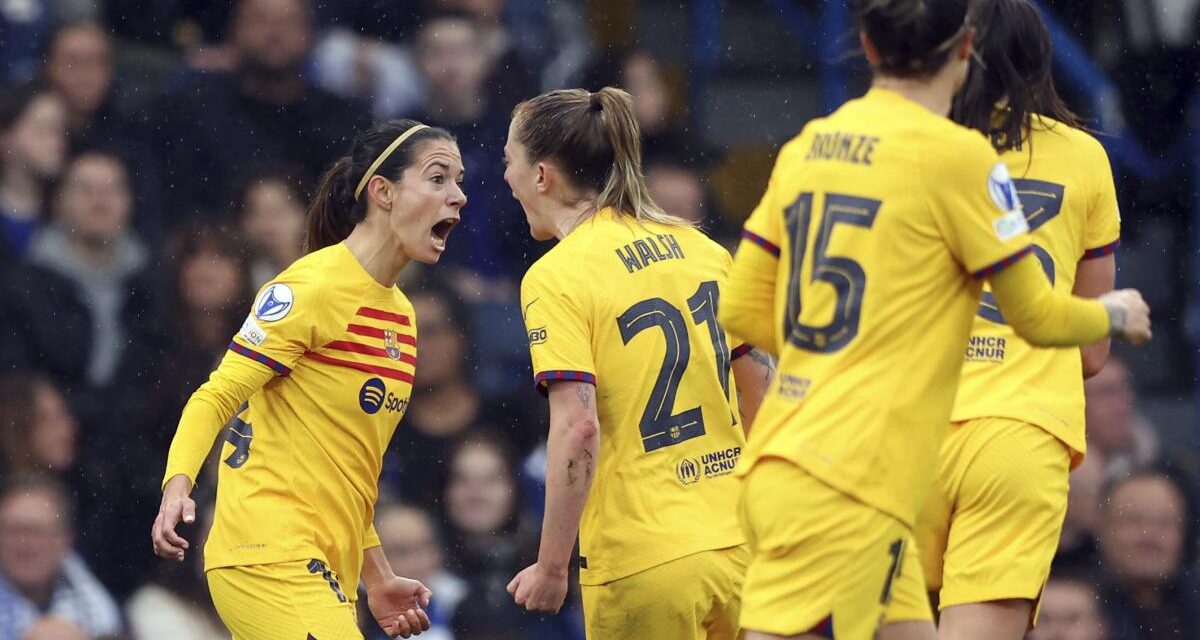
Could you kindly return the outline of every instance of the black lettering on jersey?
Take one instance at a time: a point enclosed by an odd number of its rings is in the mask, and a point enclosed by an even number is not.
[[[630,274],[643,267],[638,260],[631,246],[627,245],[615,249],[616,253]]]
[[[614,250],[629,274],[658,262],[676,259],[682,259],[686,257],[677,239],[671,234],[660,234],[636,240]]]
[[[809,161],[820,160],[829,160],[867,166],[871,166],[871,157],[880,138],[856,134],[850,134],[838,132],[814,134],[813,141],[805,160]]]
[[[648,266],[650,263],[658,261],[645,239],[634,240],[633,246],[637,249],[638,255],[644,266]]]

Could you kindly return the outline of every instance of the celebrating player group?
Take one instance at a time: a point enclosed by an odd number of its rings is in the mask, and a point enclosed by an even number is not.
[[[568,568],[577,563],[588,638],[668,640],[766,638],[1019,640],[1032,625],[1066,511],[1067,475],[1085,456],[1082,380],[1102,368],[1111,337],[1139,345],[1151,338],[1149,310],[1136,290],[1113,291],[1120,221],[1107,155],[1058,97],[1050,75],[1050,38],[1030,0],[851,0],[861,45],[874,73],[869,92],[805,126],[779,153],[766,193],[747,221],[735,259],[699,229],[655,204],[642,178],[639,130],[630,96],[619,89],[552,91],[516,106],[504,150],[505,176],[536,240],[558,242],[522,279],[521,304],[536,387],[549,401],[545,512],[538,558],[507,585],[517,605],[557,613],[568,591]],[[359,133],[350,154],[328,169],[308,216],[307,254],[263,287],[222,363],[185,407],[167,460],[162,504],[151,533],[156,554],[180,562],[192,547],[176,528],[197,518],[190,488],[222,431],[216,516],[204,553],[208,582],[218,612],[237,640],[362,640],[354,612],[360,582],[375,620],[391,636],[409,637],[429,628],[430,589],[393,572],[372,526],[383,454],[411,396],[418,346],[413,307],[395,283],[409,261],[436,264],[467,200],[461,154],[451,134],[413,121],[391,121]]]

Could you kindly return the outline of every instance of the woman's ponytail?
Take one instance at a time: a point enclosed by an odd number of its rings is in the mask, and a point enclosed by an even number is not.
[[[359,204],[355,202],[351,183],[352,157],[346,156],[336,161],[325,173],[322,177],[307,215],[304,249],[305,254],[339,243],[348,236],[363,216],[355,214]]]
[[[641,133],[630,94],[620,89],[607,86],[594,94],[580,89],[552,91],[519,104],[514,111],[517,138],[525,147],[531,163],[550,157],[562,166],[580,189],[596,194],[596,209],[610,208],[639,220],[677,226],[695,226],[692,222],[666,213],[652,200],[642,172]]]

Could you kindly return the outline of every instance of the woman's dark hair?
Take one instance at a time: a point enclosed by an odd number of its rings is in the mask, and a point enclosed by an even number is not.
[[[24,371],[18,371],[0,376],[0,475],[10,475],[35,469],[30,444],[30,436],[36,420],[36,390],[43,386],[53,387],[49,379],[40,373]]]
[[[325,173],[321,179],[308,212],[304,252],[308,253],[341,242],[366,215],[368,198],[365,190],[356,201],[355,189],[368,169],[396,139],[420,123],[410,120],[393,120],[377,124],[359,133],[354,140],[351,154],[338,159]],[[454,137],[442,128],[427,127],[412,134],[398,148],[394,149],[373,173],[397,181],[413,160],[412,152],[421,142],[437,139],[455,141]]]
[[[450,281],[445,277],[426,271],[421,278],[405,289],[410,299],[420,297],[429,298],[437,301],[443,306],[450,321],[452,329],[460,334],[464,347],[464,358],[468,357],[474,347],[471,337],[473,326],[473,319],[469,306],[456,291]]]
[[[182,269],[192,257],[206,253],[219,255],[232,261],[236,264],[241,277],[241,290],[225,309],[223,321],[231,333],[236,331],[252,301],[254,292],[249,279],[249,250],[241,236],[224,224],[200,221],[193,223],[178,231],[169,241],[167,254],[170,258],[171,272],[166,288],[166,311],[163,315],[169,319],[171,335],[182,340],[193,335],[192,327],[188,325],[191,315],[181,311],[186,308],[181,283]]]
[[[945,64],[955,47],[967,33],[969,10],[969,0],[852,0],[852,10],[858,29],[867,35],[879,55],[876,71],[886,75],[907,78],[919,78],[934,74]]]
[[[1028,0],[979,0],[973,11],[980,29],[975,46],[983,62],[971,66],[966,82],[953,102],[952,117],[956,122],[984,133],[998,151],[1021,148],[1030,131],[1033,115],[1045,115],[1076,129],[1084,126],[1058,94],[1052,76],[1052,46],[1049,34],[1037,8]],[[996,108],[1003,101],[1007,102],[1003,108]]]
[[[237,179],[230,200],[230,213],[236,220],[241,220],[245,214],[250,195],[256,187],[266,184],[278,184],[283,186],[303,204],[308,201],[309,196],[308,185],[299,177],[299,172],[290,166],[282,165],[267,165],[253,168],[246,172]]]
[[[0,132],[10,130],[40,95],[53,93],[40,83],[32,82],[14,86],[6,87],[0,90]]]

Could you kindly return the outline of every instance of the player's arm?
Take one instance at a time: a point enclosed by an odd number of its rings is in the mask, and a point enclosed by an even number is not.
[[[194,393],[185,407],[170,448],[163,480],[163,500],[152,530],[155,552],[162,557],[182,561],[189,544],[174,531],[179,522],[192,523],[195,517],[195,505],[189,495],[201,467],[221,430],[243,404],[276,375],[286,376],[299,359],[318,338],[319,327],[329,322],[321,301],[323,288],[305,272],[285,273],[281,280],[264,285],[246,321],[230,343],[229,350],[209,380]]]
[[[1083,298],[1097,298],[1113,290],[1115,283],[1115,258],[1112,252],[1100,257],[1092,258],[1085,257],[1077,266],[1075,285],[1073,291],[1074,295]],[[1106,362],[1109,353],[1111,340],[1106,339],[1081,347],[1082,366],[1084,378],[1089,378],[1097,374]]]
[[[1017,333],[1033,345],[1045,347],[1085,345],[1100,341],[1111,335],[1140,345],[1151,338],[1149,310],[1137,290],[1124,290],[1107,293],[1098,300],[1087,300],[1053,291],[1034,255],[1028,253],[1013,264],[987,277],[1004,316]]]
[[[156,555],[182,562],[189,543],[174,531],[180,521],[190,524],[195,521],[195,503],[188,497],[201,467],[211,450],[218,434],[240,406],[275,375],[274,371],[230,351],[207,382],[192,395],[185,407],[170,447],[164,478],[162,503],[151,532]]]
[[[738,404],[744,432],[748,434],[764,397],[774,376],[776,363],[770,355],[756,348],[750,348],[743,354],[732,361],[732,368],[738,392]]]
[[[772,355],[778,355],[775,328],[777,323],[773,321],[778,258],[778,248],[765,247],[750,239],[744,239],[734,259],[727,285],[723,290],[718,315],[720,324],[732,335]]]
[[[588,382],[561,381],[551,383],[549,389],[550,413],[550,427],[547,445],[546,495],[541,540],[537,562],[520,573],[509,583],[508,590],[518,605],[525,606],[528,610],[555,613],[561,608],[567,588],[567,575],[581,519],[599,460],[600,429],[597,415],[595,386]]]
[[[741,240],[722,293],[718,313],[718,320],[728,333],[772,356],[779,357],[779,342],[775,317],[775,301],[776,283],[783,236],[783,198],[779,192],[785,181],[779,176],[795,155],[799,143],[795,140],[782,147],[765,194],[746,221]]]

